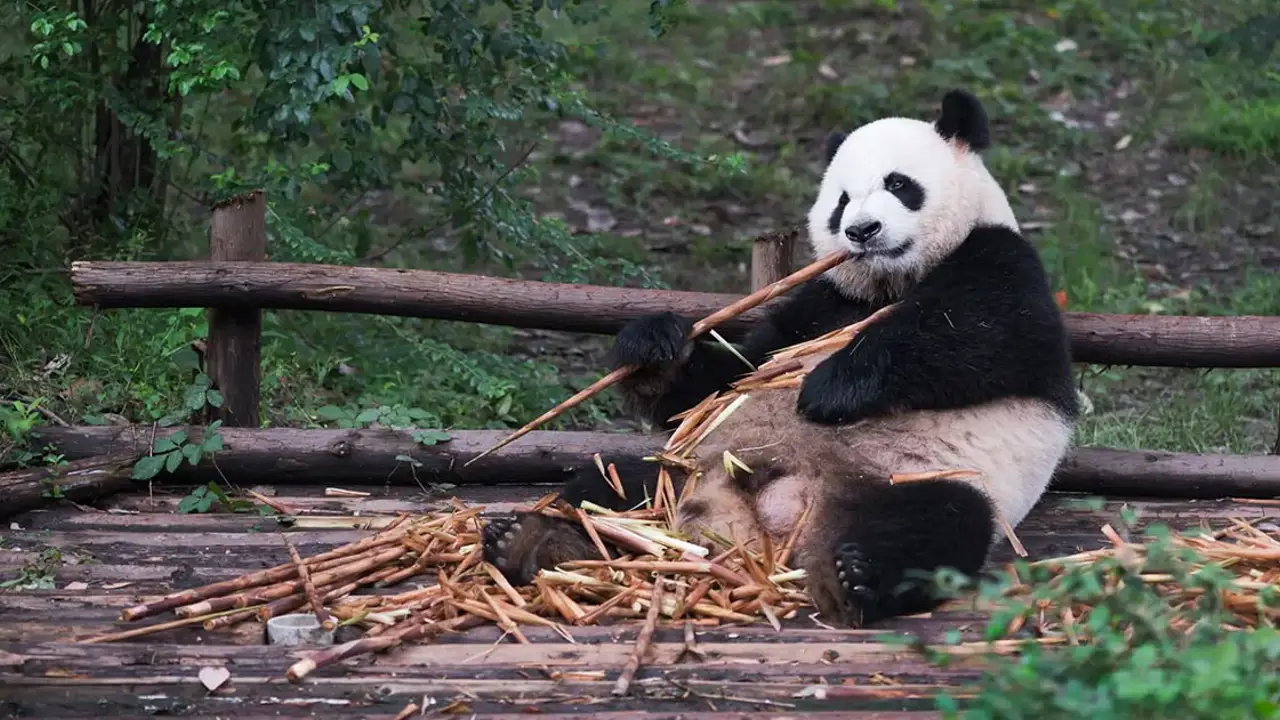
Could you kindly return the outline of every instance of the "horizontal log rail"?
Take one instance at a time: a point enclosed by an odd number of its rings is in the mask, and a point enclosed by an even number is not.
[[[563,482],[574,469],[593,465],[592,455],[600,452],[605,459],[645,457],[661,448],[666,436],[593,432],[535,431],[470,468],[463,464],[505,436],[505,431],[451,431],[451,440],[427,447],[414,442],[409,433],[385,429],[259,429],[223,427],[224,450],[217,454],[217,469],[206,461],[194,467],[184,463],[174,475],[162,473],[157,479],[178,482],[203,482],[226,477],[238,483],[262,482],[315,485],[345,483],[412,485],[431,482],[496,485]],[[1083,447],[1073,449],[1055,477],[1054,490],[1102,495],[1181,498],[1280,497],[1280,455],[1195,454]],[[136,426],[43,427],[36,430],[38,444],[51,443],[69,460],[109,455],[148,453],[153,440],[183,429],[197,442],[204,431],[197,427],[158,429]],[[405,455],[414,459],[416,467],[402,460]]]
[[[435,271],[267,262],[125,262],[83,261],[72,264],[71,276],[77,303],[104,308],[181,307],[288,309],[383,314],[576,332],[613,333],[629,320],[648,313],[671,310],[697,319],[738,300],[738,295],[539,282]],[[1243,368],[1280,367],[1280,317],[1251,316],[1207,317],[1066,313],[1073,356],[1077,362],[1112,365]],[[759,319],[766,306],[747,313],[721,328],[730,337],[740,337],[748,326]]]

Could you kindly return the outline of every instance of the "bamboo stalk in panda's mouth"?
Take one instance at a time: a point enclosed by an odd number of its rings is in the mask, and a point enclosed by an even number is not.
[[[847,250],[841,250],[832,253],[809,265],[738,300],[695,323],[689,336],[692,339],[810,280],[850,259],[853,255]],[[520,428],[493,446],[463,464],[466,467],[512,442],[625,378],[637,369],[632,366],[624,366],[616,369]]]

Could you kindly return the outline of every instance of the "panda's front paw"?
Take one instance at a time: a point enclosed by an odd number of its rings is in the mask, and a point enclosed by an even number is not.
[[[690,356],[693,346],[688,337],[694,324],[687,319],[673,312],[663,312],[640,317],[627,323],[616,335],[612,352],[612,359],[616,366],[634,366],[645,369],[657,369],[681,364]]]
[[[841,424],[858,420],[859,402],[857,385],[847,377],[840,361],[842,353],[837,353],[817,365],[804,380],[797,401],[797,412],[811,422],[822,424]]]

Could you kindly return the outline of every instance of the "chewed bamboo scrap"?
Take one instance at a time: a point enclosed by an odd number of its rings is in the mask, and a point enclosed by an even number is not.
[[[1231,619],[1224,627],[1233,630],[1249,630],[1264,626],[1273,627],[1280,619],[1280,608],[1264,598],[1280,586],[1280,530],[1264,531],[1252,522],[1231,517],[1230,526],[1214,532],[1196,535],[1170,534],[1167,539],[1174,547],[1192,549],[1198,557],[1190,571],[1211,565],[1216,573],[1231,573],[1234,588],[1218,590],[1216,601],[1230,613]],[[1133,571],[1140,568],[1149,551],[1148,544],[1122,538],[1109,524],[1099,530],[1110,546],[1080,553],[1037,561],[1031,564],[1060,574],[1107,560],[1114,560]],[[1074,645],[1086,642],[1093,608],[1083,602],[1039,614],[1036,631],[1044,642],[1063,642]],[[1167,605],[1174,608],[1194,609],[1207,592],[1204,588],[1181,585],[1176,574],[1149,572],[1135,575],[1140,581],[1156,591]],[[1195,621],[1193,612],[1172,620],[1175,626],[1189,629]],[[1106,590],[1115,590],[1120,581],[1114,578],[1106,582]],[[1027,591],[1014,574],[1014,592]],[[1011,627],[1006,634],[1016,631]]]

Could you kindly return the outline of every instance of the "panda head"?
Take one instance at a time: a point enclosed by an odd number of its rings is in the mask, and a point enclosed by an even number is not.
[[[977,224],[1000,224],[1017,230],[1017,224],[1005,193],[987,170],[979,154],[990,145],[986,113],[976,97],[962,90],[951,90],[942,98],[940,115],[934,122],[898,117],[882,118],[862,126],[847,134],[835,133],[827,140],[825,173],[808,219],[810,241],[815,258],[842,249],[852,250],[854,257],[826,274],[848,295],[864,299],[899,295],[957,248]]]

